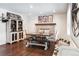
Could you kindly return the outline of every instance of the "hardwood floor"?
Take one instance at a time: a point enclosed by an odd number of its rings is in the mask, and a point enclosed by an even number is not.
[[[55,44],[51,42],[50,45],[49,49],[45,51],[44,48],[45,47],[35,46],[31,46],[28,48],[25,47],[26,43],[25,39],[24,41],[17,42],[12,44],[8,44],[0,45],[0,56],[52,56],[53,55],[54,47]]]

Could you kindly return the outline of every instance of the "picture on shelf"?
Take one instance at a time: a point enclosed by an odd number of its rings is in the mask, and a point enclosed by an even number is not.
[[[49,22],[53,22],[53,15],[49,15],[51,16],[48,16],[49,20]]]

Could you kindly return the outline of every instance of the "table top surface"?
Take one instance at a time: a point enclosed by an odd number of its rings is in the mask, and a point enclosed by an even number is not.
[[[43,34],[33,33],[29,33],[25,35],[35,35],[46,36],[51,36],[47,34]]]

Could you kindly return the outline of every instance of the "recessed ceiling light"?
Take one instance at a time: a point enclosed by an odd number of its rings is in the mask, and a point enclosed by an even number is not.
[[[53,10],[54,14],[56,11],[54,8]]]
[[[42,12],[39,13],[42,14]]]
[[[30,8],[33,8],[32,4],[31,6],[30,4]]]

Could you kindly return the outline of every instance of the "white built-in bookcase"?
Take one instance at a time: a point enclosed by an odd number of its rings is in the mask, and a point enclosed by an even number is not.
[[[6,29],[7,33],[7,41],[6,39],[7,43],[11,43],[12,45],[13,42],[17,42],[21,40],[23,40],[23,21],[20,15],[18,15],[11,13],[7,12],[7,14],[6,15],[8,20],[6,25],[7,31]]]

